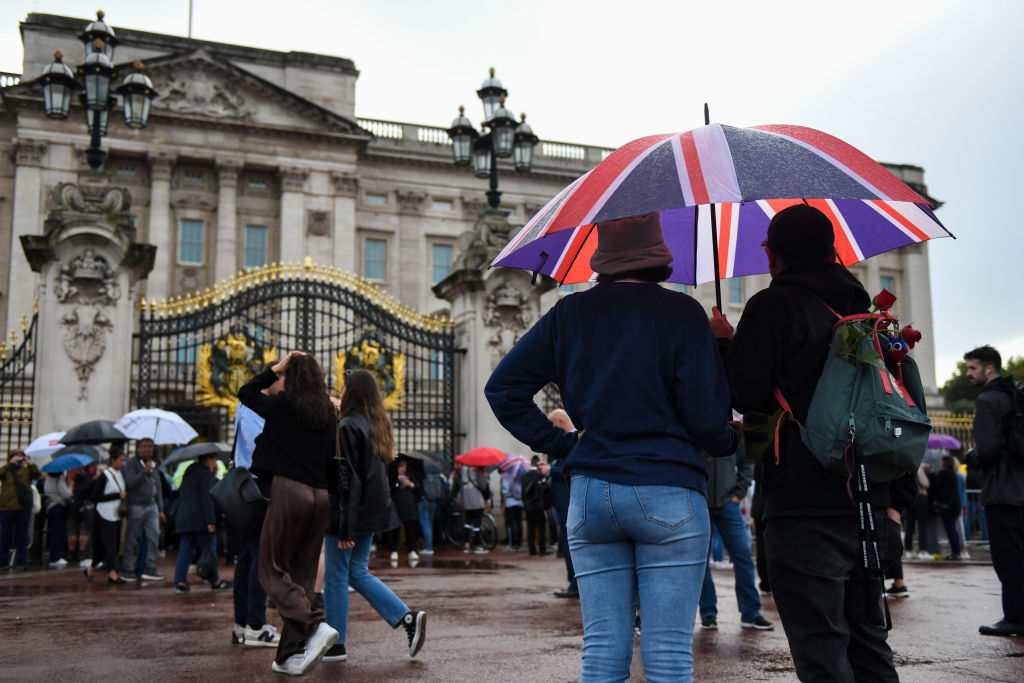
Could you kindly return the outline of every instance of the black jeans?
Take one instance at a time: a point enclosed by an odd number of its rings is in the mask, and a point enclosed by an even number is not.
[[[985,507],[993,567],[1002,585],[1002,602],[1004,619],[1009,622],[1024,623],[1024,506],[1000,505],[990,505]]]
[[[878,574],[864,576],[857,521],[855,516],[819,517],[776,517],[766,520],[765,539],[769,579],[799,679],[805,681],[851,682],[856,681],[898,681],[887,639],[882,599],[883,582]],[[876,513],[882,567],[888,566],[902,551],[899,525],[881,514]]]
[[[527,544],[531,555],[547,552],[547,519],[544,510],[526,510],[527,530]]]
[[[577,589],[577,583],[567,537],[567,519],[568,509],[556,509],[559,526],[559,543],[563,550],[563,555],[567,572],[567,578],[569,585],[569,589]]]
[[[258,564],[260,536],[262,532],[262,523],[254,532],[242,537],[239,542],[238,560],[235,569],[233,589],[235,623],[259,630],[266,622],[266,595],[259,581],[259,568]]]

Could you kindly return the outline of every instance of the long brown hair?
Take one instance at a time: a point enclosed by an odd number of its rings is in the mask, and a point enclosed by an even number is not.
[[[346,374],[344,381],[344,392],[341,398],[340,412],[343,417],[353,412],[362,412],[369,422],[371,445],[383,462],[387,463],[394,459],[393,449],[394,445],[391,419],[384,405],[378,386],[372,374],[360,368]]]
[[[285,380],[284,392],[298,414],[300,423],[309,430],[319,431],[327,428],[336,423],[337,415],[329,396],[325,382],[325,374],[316,359],[308,355],[294,355],[288,362],[287,368],[284,374]]]

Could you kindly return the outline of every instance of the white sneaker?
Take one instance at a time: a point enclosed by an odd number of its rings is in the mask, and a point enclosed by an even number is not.
[[[264,624],[262,628],[258,629],[253,629],[247,626],[244,628],[244,639],[243,644],[248,647],[278,647],[280,636],[276,629],[271,624]]]
[[[239,624],[235,624],[233,627],[231,643],[234,644],[245,644],[245,636],[246,626]]]
[[[408,556],[408,558],[410,562],[419,560],[419,556],[415,551],[411,551]]]
[[[87,568],[91,566],[92,562],[91,558],[87,558],[80,561],[78,566],[81,568]]]
[[[354,588],[355,587],[349,586],[348,587],[348,591],[349,593],[353,593],[356,592]]]
[[[67,566],[67,561],[62,558],[60,558],[56,561],[49,563],[49,567],[59,569],[63,568]]]
[[[294,676],[301,676],[306,672],[302,669],[305,654],[295,654],[288,658],[281,666],[275,660],[272,664],[272,671]]]
[[[926,551],[922,550],[917,554],[917,559],[922,560],[929,561],[934,560],[934,556]]]
[[[397,561],[398,559],[398,553],[396,552],[391,552],[390,556],[390,560],[393,561]]]
[[[434,555],[434,551],[430,549],[422,549],[419,554],[422,555],[430,556]]]
[[[968,551],[964,550],[957,557],[957,559],[962,560],[968,560],[970,559],[970,555]]]
[[[733,569],[733,564],[729,561],[718,561],[712,560],[710,563],[712,569],[724,570]]]
[[[301,673],[305,674],[317,665],[326,651],[335,643],[339,636],[339,633],[325,622],[320,622],[314,634],[307,640],[305,652],[302,661],[302,669]]]
[[[482,547],[476,547],[473,551],[473,553],[478,554],[488,554],[490,551],[481,546]]]

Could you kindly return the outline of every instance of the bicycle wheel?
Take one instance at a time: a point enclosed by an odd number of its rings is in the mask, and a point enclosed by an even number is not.
[[[488,550],[492,550],[497,546],[498,536],[496,523],[492,515],[485,513],[481,521],[481,528],[480,532],[482,545]]]
[[[449,543],[459,547],[464,546],[467,538],[467,531],[463,522],[462,515],[457,511],[449,513],[445,529],[445,535]]]

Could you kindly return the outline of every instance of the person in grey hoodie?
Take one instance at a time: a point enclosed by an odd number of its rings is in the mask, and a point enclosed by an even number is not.
[[[160,523],[164,522],[162,487],[153,457],[154,441],[148,437],[138,441],[136,457],[129,458],[124,467],[124,476],[127,495],[128,514],[125,520],[124,565],[126,579],[132,579],[135,572],[140,530],[144,530],[146,543],[145,568],[141,575],[144,580],[158,581],[166,578],[155,570],[155,562],[158,556],[158,543],[160,536]]]
[[[745,447],[741,444],[733,455],[722,457],[712,457],[705,453],[704,460],[708,476],[708,506],[712,524],[718,529],[732,562],[735,575],[735,590],[743,628],[759,630],[772,630],[774,625],[760,614],[761,603],[755,583],[755,569],[751,549],[750,537],[744,517],[740,509],[740,502],[746,495],[754,475],[754,463],[746,457]],[[709,554],[699,601],[699,607],[702,628],[717,629],[717,597],[711,573]]]

